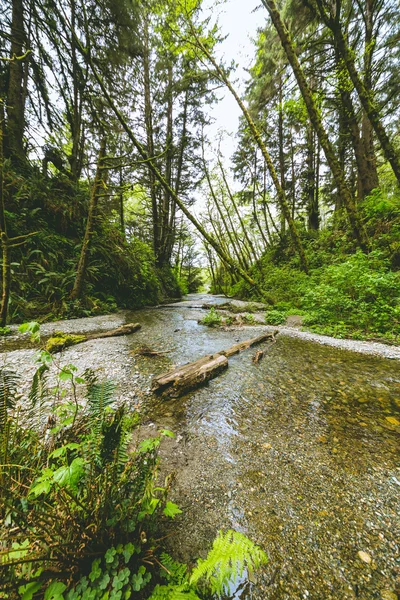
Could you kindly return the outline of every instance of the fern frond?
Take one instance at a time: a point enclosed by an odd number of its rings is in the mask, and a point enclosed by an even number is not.
[[[101,383],[94,383],[88,386],[87,401],[88,403],[89,419],[91,427],[94,433],[100,433],[106,407],[110,405],[114,402],[113,393],[114,395],[115,385],[110,381],[107,380]]]
[[[246,569],[253,571],[263,564],[267,562],[266,554],[249,539],[241,533],[232,530],[228,530],[225,535],[220,531],[213,543],[213,547],[204,560],[199,559],[197,566],[195,567],[189,580],[191,585],[196,585],[202,580],[208,583],[211,588],[212,593],[220,595],[228,593],[232,584],[242,577]]]
[[[127,430],[125,422],[125,405],[118,407],[111,420],[102,420],[102,438],[100,450],[100,454],[103,465],[113,461],[117,469],[118,473],[122,472],[128,459],[129,436]]]
[[[17,393],[18,377],[16,373],[3,367],[0,371],[0,462],[6,463],[8,451],[10,427],[9,417],[9,413],[15,408]]]
[[[200,597],[191,589],[187,586],[181,586],[169,585],[167,586],[157,585],[154,589],[152,594],[148,600],[200,600]]]
[[[15,408],[17,392],[18,378],[17,374],[10,370],[1,367],[0,372],[0,434],[5,431],[9,412]]]
[[[187,580],[187,564],[176,562],[168,553],[162,553],[160,559],[163,566],[166,570],[162,570],[160,573],[168,582],[177,585],[183,585]]]
[[[37,417],[37,422],[40,423],[41,419],[41,410],[45,402],[49,396],[49,390],[47,386],[47,377],[49,370],[49,366],[46,364],[42,364],[36,371],[33,377],[31,388],[28,397],[30,401],[30,417],[33,418]],[[38,412],[35,411],[36,407],[39,408]]]

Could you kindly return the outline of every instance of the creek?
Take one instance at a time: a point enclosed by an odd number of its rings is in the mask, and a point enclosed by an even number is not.
[[[43,325],[42,332],[48,336],[52,331],[85,332],[112,328],[127,322],[139,322],[143,329],[127,337],[89,341],[64,351],[61,362],[75,364],[81,371],[90,366],[117,383],[117,397],[144,415],[140,436],[146,436],[163,427],[175,431],[176,439],[166,439],[162,445],[163,473],[176,472],[170,497],[185,511],[173,521],[169,543],[177,557],[189,562],[206,552],[219,529],[234,528],[247,534],[266,551],[270,560],[249,591],[236,597],[271,600],[379,599],[396,600],[400,597],[400,362],[323,345],[281,333],[274,345],[265,345],[265,355],[259,364],[253,364],[254,348],[229,359],[229,369],[204,387],[176,400],[161,401],[149,391],[152,376],[259,334],[261,328],[248,326],[229,330],[207,328],[197,322],[205,315],[202,303],[224,303],[224,298],[193,294],[186,302],[170,306]],[[2,357],[19,372],[26,385],[33,370],[34,350],[19,335],[1,342]],[[138,356],[134,350],[143,345],[165,353],[155,357]]]

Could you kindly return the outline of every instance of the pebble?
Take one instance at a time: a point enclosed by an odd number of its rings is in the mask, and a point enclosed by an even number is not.
[[[372,558],[367,552],[363,551],[359,551],[358,554],[358,556],[364,563],[371,564],[372,560]]]

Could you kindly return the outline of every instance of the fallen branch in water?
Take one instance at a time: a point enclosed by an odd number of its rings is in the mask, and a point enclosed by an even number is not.
[[[132,351],[132,354],[138,355],[140,356],[155,357],[163,355],[173,351],[173,348],[167,350],[161,351],[157,351],[153,350],[147,346],[144,345]]]
[[[275,336],[277,332],[271,333],[263,334],[254,338],[238,343],[228,349],[215,354],[205,356],[194,362],[181,366],[154,378],[152,384],[152,390],[166,398],[180,397],[191,390],[201,386],[218,375],[228,367],[228,357],[232,356],[253,346],[268,340],[275,341]]]

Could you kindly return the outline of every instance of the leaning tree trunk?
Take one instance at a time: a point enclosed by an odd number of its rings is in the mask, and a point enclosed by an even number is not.
[[[103,137],[100,148],[96,172],[91,194],[89,204],[87,222],[78,265],[74,285],[70,296],[72,300],[82,297],[83,288],[86,277],[88,260],[89,256],[90,243],[94,233],[94,228],[96,217],[98,201],[100,190],[103,183],[103,160],[105,155],[106,145],[106,138]]]
[[[323,124],[320,113],[313,98],[312,93],[306,80],[298,59],[294,45],[289,32],[283,22],[281,16],[274,0],[262,0],[263,5],[267,8],[273,23],[281,41],[282,46],[291,65],[301,93],[305,103],[310,121],[317,134],[319,140],[323,149],[328,163],[344,205],[346,209],[352,230],[359,245],[363,251],[367,251],[369,247],[369,240],[364,226],[357,211],[351,192],[346,183],[344,174],[337,159],[333,146],[329,139]]]
[[[161,174],[154,161],[154,157],[149,154],[134,134],[132,129],[112,98],[104,82],[89,56],[88,61],[93,74],[101,89],[108,104],[141,157],[146,163],[151,173],[163,189],[168,191],[176,204],[182,212],[195,227],[202,236],[214,249],[221,259],[225,261],[231,268],[236,269],[238,274],[255,289],[258,287],[254,280],[229,256],[225,255],[220,245],[214,237],[208,234],[206,230],[188,209],[185,204],[172,188]],[[81,52],[87,56],[84,46],[80,45]]]
[[[285,191],[282,187],[272,161],[271,157],[253,120],[249,112],[235,90],[227,76],[196,34],[194,28],[191,29],[196,38],[196,42],[203,53],[212,64],[219,79],[229,90],[235,99],[243,114],[248,124],[255,141],[260,149],[275,187],[277,194],[279,207],[287,222],[294,245],[299,256],[301,269],[308,274],[309,271],[308,262],[305,254],[303,245],[294,220],[292,217],[290,208]]]
[[[319,13],[325,24],[331,31],[338,50],[339,51],[364,110],[375,132],[380,144],[385,157],[390,164],[400,186],[400,159],[395,147],[388,135],[380,117],[378,108],[375,100],[371,92],[366,86],[359,75],[355,63],[354,54],[347,42],[339,21],[328,16],[325,10],[322,0],[316,0],[318,5]],[[264,5],[275,4],[272,0],[262,0]]]

